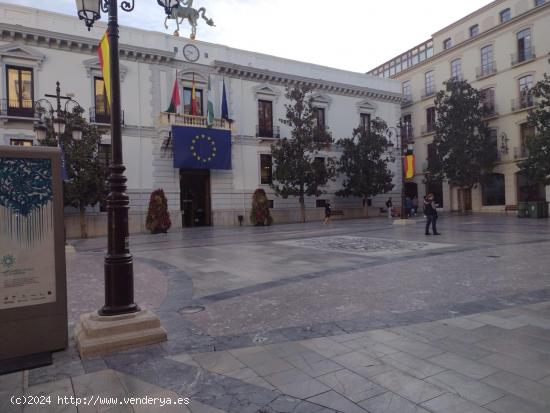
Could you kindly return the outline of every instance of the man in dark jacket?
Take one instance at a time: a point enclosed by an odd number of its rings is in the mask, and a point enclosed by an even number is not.
[[[436,208],[434,202],[434,196],[430,192],[424,199],[424,213],[427,218],[425,230],[425,235],[431,235],[429,231],[430,224],[432,225],[432,229],[433,235],[442,235],[437,232],[436,223],[438,217]]]

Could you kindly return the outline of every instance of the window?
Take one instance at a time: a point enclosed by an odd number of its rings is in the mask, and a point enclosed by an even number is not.
[[[192,114],[191,101],[192,92],[192,88],[185,87],[183,90],[184,113],[190,115]],[[203,93],[202,89],[195,88],[196,104],[196,111],[195,116],[203,116]]]
[[[260,165],[261,185],[268,185],[272,183],[272,156],[268,154],[260,154]]]
[[[469,30],[470,37],[474,37],[478,35],[479,33],[479,26],[477,24],[470,27]]]
[[[10,145],[13,146],[33,146],[33,140],[31,139],[10,139]]]
[[[532,137],[535,135],[535,128],[528,123],[526,122],[527,123],[522,123],[520,126],[520,131],[521,157],[528,157],[527,141]]]
[[[412,102],[412,98],[411,85],[410,81],[406,81],[402,83],[402,94],[403,92],[405,102]]]
[[[259,122],[258,129],[258,137],[273,137],[273,110],[271,101],[262,100],[258,100],[258,118]]]
[[[494,72],[493,57],[493,49],[492,45],[488,45],[481,49],[481,76],[492,74]]]
[[[512,63],[518,63],[532,58],[533,57],[531,41],[531,33],[530,29],[525,29],[517,33],[517,61]]]
[[[98,159],[103,168],[104,172],[105,180],[109,175],[109,167],[111,159],[111,144],[100,144],[98,148]],[[107,188],[105,188],[105,192],[102,198],[99,203],[101,212],[107,212],[106,196],[107,198]]]
[[[500,18],[500,22],[503,23],[511,19],[511,12],[509,8],[502,10],[499,14]]]
[[[362,113],[361,115],[360,113],[360,126],[362,129],[368,133],[370,130],[370,123],[371,119],[370,114],[366,114]]]
[[[29,68],[24,68],[6,65],[8,110],[8,115],[19,116],[33,117],[34,110],[33,106],[33,70]]]
[[[448,38],[443,41],[443,49],[449,49],[452,45],[452,43],[451,38]]]
[[[484,206],[505,205],[505,178],[503,174],[495,173],[488,176],[485,182],[481,184],[482,194],[482,205]]]
[[[99,123],[110,123],[110,110],[108,102],[106,92],[104,79],[99,77],[94,77],[94,114],[95,118],[92,120]]]
[[[401,135],[404,142],[406,142],[410,140],[413,136],[412,125],[412,114],[408,114],[403,116],[402,121],[402,126]]]
[[[545,0],[535,0],[535,7],[539,6],[545,3]]]
[[[430,132],[434,131],[436,114],[435,107],[431,107],[426,110],[427,120],[427,127],[425,131]]]
[[[325,124],[325,109],[316,107],[314,109],[313,107],[314,121],[314,126],[320,129],[324,130],[326,125]]]
[[[495,88],[489,88],[481,90],[481,102],[483,107],[487,112],[487,114],[492,115],[496,113],[495,100]]]
[[[434,71],[430,71],[426,73],[425,74],[425,96],[430,96],[434,94],[435,90]]]
[[[462,76],[461,69],[461,59],[456,59],[452,61],[451,62],[451,78],[458,80],[461,80]]]
[[[533,87],[533,75],[528,75],[523,77],[518,80],[519,85],[520,103],[520,108],[525,108],[529,107],[533,105],[533,97],[531,91]]]
[[[317,199],[316,202],[316,207],[319,208],[324,208],[326,205],[326,200],[324,199]]]

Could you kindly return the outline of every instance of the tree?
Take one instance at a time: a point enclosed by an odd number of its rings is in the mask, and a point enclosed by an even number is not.
[[[528,124],[535,128],[535,135],[527,139],[525,144],[528,154],[526,159],[518,163],[518,166],[525,175],[529,184],[542,184],[546,185],[550,184],[550,77],[545,73],[544,79],[538,82],[531,91],[535,99],[535,108],[529,112],[528,119]]]
[[[151,231],[152,234],[161,233],[166,233],[171,226],[171,222],[168,210],[167,199],[163,190],[164,189],[157,189],[151,193],[148,209],[146,220],[146,228]]]
[[[64,182],[64,205],[78,208],[80,217],[81,237],[86,238],[88,237],[85,215],[85,209],[88,205],[93,206],[104,198],[106,172],[98,156],[98,149],[101,142],[101,135],[96,126],[90,125],[81,115],[83,111],[76,108],[71,112],[67,113],[65,133],[59,137],[59,142],[63,150],[64,162],[66,174]],[[51,125],[51,119],[46,119],[50,124],[47,131],[46,138],[41,144],[48,146],[58,146],[58,141]],[[82,129],[82,139],[78,141],[72,141],[72,130],[75,125],[79,125]]]
[[[481,183],[490,175],[497,158],[497,151],[496,142],[492,140],[488,124],[484,119],[488,113],[483,104],[483,97],[480,91],[474,88],[466,81],[451,79],[444,83],[445,88],[438,93],[435,100],[436,115],[434,145],[434,157],[430,160],[428,169],[430,180],[440,181],[447,180],[452,186],[470,189]]]
[[[368,217],[368,207],[367,198],[392,190],[394,186],[392,182],[393,175],[388,166],[389,163],[394,161],[393,157],[388,154],[387,125],[383,120],[378,118],[371,121],[369,128],[359,127],[353,130],[353,137],[340,140],[338,144],[343,147],[343,152],[339,160],[337,171],[345,175],[342,189],[336,192],[336,195],[347,197],[351,196],[362,197],[366,215]]]
[[[285,199],[292,195],[298,197],[300,206],[301,222],[305,222],[305,196],[318,196],[325,192],[321,189],[329,180],[333,179],[336,173],[334,160],[329,158],[322,162],[316,155],[324,148],[332,143],[332,137],[326,128],[317,126],[312,97],[309,89],[302,87],[288,88],[285,96],[291,103],[285,104],[286,112],[286,118],[280,120],[291,128],[291,139],[284,139],[271,146],[271,150],[274,168],[272,187],[277,195]]]
[[[252,206],[250,214],[250,219],[252,224],[259,226],[267,225],[271,225],[273,220],[270,214],[269,207],[268,199],[266,194],[263,189],[260,188],[255,190],[252,201]]]

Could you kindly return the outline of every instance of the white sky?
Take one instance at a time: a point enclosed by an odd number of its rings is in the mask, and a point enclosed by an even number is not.
[[[208,27],[201,18],[197,34],[197,39],[262,53],[360,72],[365,72],[426,40],[435,32],[466,15],[491,2],[491,0],[341,0],[337,1],[319,0],[194,0],[194,8],[206,7],[206,15],[214,20],[216,27]],[[168,30],[164,29],[164,11],[155,0],[135,0],[135,9],[132,13],[119,12],[121,24],[169,33],[175,31],[175,23],[170,21]],[[0,0],[9,3],[31,6],[39,5],[43,9],[76,15],[75,0]],[[187,37],[190,32],[189,25],[184,21],[179,34]]]

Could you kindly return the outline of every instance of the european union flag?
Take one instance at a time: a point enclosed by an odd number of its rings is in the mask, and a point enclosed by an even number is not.
[[[174,165],[175,168],[205,169],[231,169],[231,132],[227,130],[181,126],[172,126]]]

